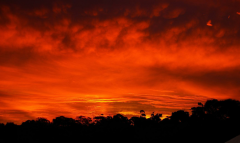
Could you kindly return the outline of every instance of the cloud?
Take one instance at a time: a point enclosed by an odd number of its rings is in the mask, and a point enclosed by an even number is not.
[[[211,20],[210,19],[207,23],[208,26],[212,26]]]
[[[5,110],[0,113],[0,119],[1,123],[14,122],[16,124],[22,124],[20,123],[24,120],[27,121],[25,120],[37,119],[35,118],[31,115],[31,113],[19,110],[13,110],[9,109],[11,110]]]
[[[110,0],[99,1],[93,0],[48,1],[44,0],[36,2],[25,0],[21,1],[9,0],[0,3],[0,78],[0,89],[4,94],[0,95],[1,103],[0,108],[9,109],[9,114],[16,113],[11,111],[23,111],[24,119],[31,116],[25,116],[25,111],[34,117],[43,115],[49,119],[61,114],[73,117],[75,113],[79,115],[78,108],[87,109],[83,106],[90,106],[104,104],[104,109],[97,112],[112,113],[121,112],[137,114],[137,108],[143,107],[150,110],[157,110],[169,114],[174,110],[181,109],[188,109],[193,106],[199,101],[203,102],[210,98],[238,98],[239,76],[238,72],[240,63],[239,58],[240,19],[238,14],[240,1],[194,1],[186,0],[180,1],[172,0],[164,1],[152,0],[148,1],[142,0],[118,0],[114,1]],[[63,113],[56,108],[52,108],[53,105],[62,109]],[[165,90],[174,91],[166,93],[158,92]],[[205,25],[210,19],[212,26]],[[90,99],[94,99],[94,103],[89,103]],[[72,105],[68,102],[77,100]],[[83,99],[80,105],[78,98]],[[117,108],[124,110],[118,112]],[[18,113],[19,122],[21,116]],[[82,113],[90,115],[88,112]]]

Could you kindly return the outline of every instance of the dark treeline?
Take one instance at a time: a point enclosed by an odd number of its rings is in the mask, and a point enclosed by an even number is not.
[[[133,117],[129,119],[120,114],[117,114],[113,116],[97,116],[92,119],[88,117],[79,116],[75,119],[69,118],[63,116],[57,117],[51,122],[44,118],[38,118],[35,120],[28,120],[19,125],[15,125],[14,123],[0,124],[0,142],[26,143],[54,142],[58,143],[77,142],[98,142],[102,141],[107,142],[155,142],[164,143],[173,142],[210,143],[223,143],[240,134],[240,102],[232,99],[219,101],[214,99],[206,101],[205,104],[199,103],[194,107],[191,108],[192,112],[191,117],[187,111],[180,110],[172,113],[170,117],[161,120],[162,114],[152,113],[150,118],[146,119],[145,111],[141,109],[139,117]]]

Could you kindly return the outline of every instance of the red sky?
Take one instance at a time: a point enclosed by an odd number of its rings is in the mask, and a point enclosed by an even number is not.
[[[169,116],[171,112],[183,109],[190,112],[190,108],[196,106],[198,102],[204,102],[209,99],[215,98],[220,100],[230,98],[240,100],[240,57],[240,0],[204,0],[200,1],[184,0],[101,0],[70,0],[56,1],[42,0],[37,2],[29,0],[2,0],[0,4],[0,123],[13,122],[19,124],[24,121],[44,117],[50,120],[61,115],[73,118],[80,115],[92,117],[99,114],[109,115],[122,114],[129,117],[140,115],[140,110],[145,110],[148,117],[153,112]]]

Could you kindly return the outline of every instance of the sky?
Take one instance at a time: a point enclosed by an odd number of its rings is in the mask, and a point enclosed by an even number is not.
[[[39,1],[25,0],[1,0],[0,6],[0,123],[13,122],[17,124],[27,120],[32,120],[41,117],[51,120],[59,116],[75,118],[77,116],[83,115],[91,118],[102,114],[106,116],[118,114],[122,114],[127,117],[140,116],[140,110],[145,110],[148,118],[152,112],[161,114],[165,117],[178,110],[184,110],[190,112],[191,107],[196,107],[198,102],[204,103],[210,99],[224,100],[230,98],[240,100],[240,25],[240,0],[203,0],[199,1],[187,0],[60,0],[43,0]]]

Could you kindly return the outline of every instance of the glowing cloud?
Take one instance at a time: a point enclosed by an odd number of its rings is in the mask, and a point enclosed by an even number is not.
[[[212,26],[211,20],[210,19],[207,23],[208,26]]]
[[[231,1],[226,5],[226,1],[212,2],[207,1],[173,0],[166,1],[150,0],[140,0],[136,1],[122,0],[107,0],[103,1],[95,0],[62,0],[61,2],[45,0],[38,1],[20,0],[22,1],[13,0],[0,2],[0,111],[0,122],[8,122],[13,121],[19,124],[23,121],[40,117],[45,117],[50,120],[61,115],[74,118],[79,115],[92,117],[99,114],[110,115],[121,113],[129,117],[140,115],[139,111],[144,109],[148,117],[152,112],[162,113],[163,117],[171,115],[171,112],[181,109],[189,111],[191,107],[196,106],[198,102],[204,102],[208,99],[213,98],[221,99],[230,98],[239,99],[240,89],[240,61],[239,56],[240,48],[240,19],[236,13],[239,3]],[[208,28],[212,26],[212,20],[215,26]],[[231,18],[226,17],[231,14]]]

